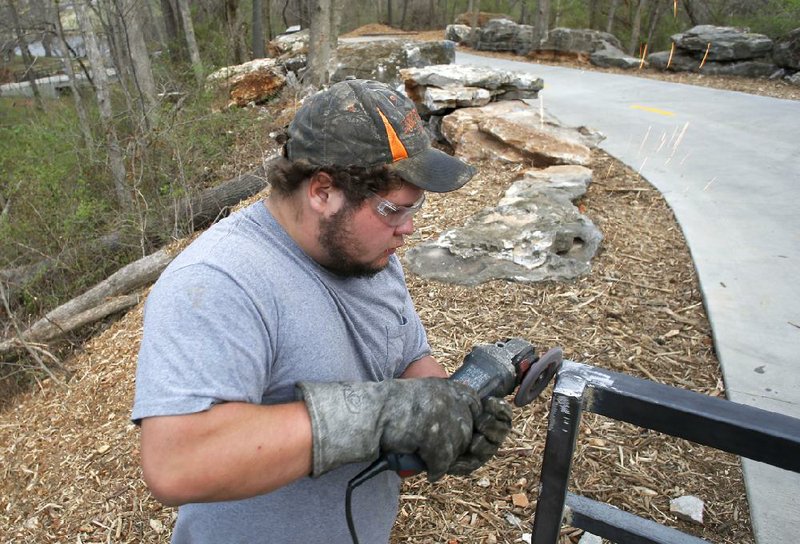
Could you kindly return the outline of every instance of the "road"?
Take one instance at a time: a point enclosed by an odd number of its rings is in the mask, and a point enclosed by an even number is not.
[[[697,271],[729,399],[800,418],[800,194],[800,101],[784,100],[634,77],[489,58],[458,52],[456,63],[484,65],[502,69],[531,71],[544,79],[545,87],[539,96],[546,110],[567,125],[587,125],[608,136],[600,147],[639,172],[664,195],[684,233]],[[757,544],[783,544],[800,540],[800,475],[745,459],[742,464]]]

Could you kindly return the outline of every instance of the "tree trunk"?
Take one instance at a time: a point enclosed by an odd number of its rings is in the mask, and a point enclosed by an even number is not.
[[[63,63],[65,72],[68,78],[71,92],[74,102],[85,149],[91,152],[94,146],[93,139],[87,113],[82,101],[72,65],[72,61],[69,48],[67,44],[60,18],[60,0],[55,0],[55,29],[59,48],[63,53]]]
[[[113,115],[108,87],[108,80],[104,60],[99,47],[96,36],[86,12],[86,7],[82,0],[75,0],[74,6],[77,22],[85,38],[87,54],[92,68],[94,86],[102,124],[108,146],[108,154],[112,178],[118,202],[121,207],[126,210],[132,207],[133,201],[127,181],[123,156],[113,121]]]
[[[158,102],[156,94],[156,87],[149,55],[146,45],[142,25],[143,11],[140,4],[143,0],[125,0],[122,5],[121,20],[125,34],[132,67],[133,80],[138,94],[142,112],[148,127],[154,127]]]
[[[146,14],[144,28],[146,29],[150,29],[151,35],[154,35],[161,49],[168,52],[168,45],[163,23],[155,16],[152,4],[153,0],[142,0],[146,8],[144,15]]]
[[[239,0],[225,0],[226,18],[229,39],[233,55],[233,64],[241,64],[247,61],[249,57],[245,39],[246,33],[244,27],[243,15],[239,5]]]
[[[556,4],[556,7],[554,11],[554,21],[553,26],[556,27],[560,26],[561,6],[561,0],[555,0]],[[549,24],[548,26],[548,31],[549,29]]]
[[[550,13],[550,0],[539,0],[538,5],[538,11],[534,31],[534,49],[539,49],[541,45],[547,38],[549,29]]]
[[[705,0],[683,0],[683,5],[688,16],[693,26],[705,24],[710,24],[712,19],[710,9]]]
[[[170,57],[173,62],[180,62],[188,59],[188,55],[186,49],[178,10],[174,0],[160,0],[162,15]]]
[[[408,7],[409,0],[402,0],[403,2],[402,10],[401,15],[400,25],[399,25],[401,29],[404,29],[406,24],[407,11]]]
[[[39,21],[43,28],[41,32],[41,42],[46,57],[53,57],[53,41],[55,37],[55,22],[53,14],[53,7],[48,0],[32,0],[29,4],[35,14],[35,18]]]
[[[272,0],[266,0],[264,3],[264,19],[266,35],[266,40],[267,42],[271,41],[273,37],[272,20]]]
[[[633,17],[630,40],[628,46],[628,53],[633,56],[636,56],[638,51],[641,31],[641,26],[642,12],[643,12],[648,0],[638,0]]]
[[[589,12],[589,17],[588,28],[593,29],[597,29],[597,22],[599,15],[599,0],[589,0],[588,8]]]
[[[192,66],[197,84],[201,89],[204,84],[204,72],[198,48],[195,37],[188,0],[177,0],[178,4],[178,9],[185,35]]]
[[[392,4],[392,0],[387,0],[387,23],[385,23],[389,26],[392,26],[393,22]]]
[[[619,0],[612,0],[609,9],[606,30],[607,33],[612,33],[615,19],[616,10],[618,6]]]
[[[330,39],[331,27],[331,0],[317,0],[312,8],[306,71],[304,75],[304,82],[319,88],[328,82],[329,78],[328,68],[331,55],[331,43]]]
[[[36,77],[33,69],[34,61],[29,49],[28,45],[19,17],[14,0],[8,0],[8,5],[14,29],[26,69],[25,74],[32,90],[37,108],[43,110],[43,104],[40,92],[36,83]]]
[[[659,22],[659,21],[667,6],[667,2],[656,0],[651,4],[651,8],[649,16],[649,26],[647,36],[647,43],[651,45]]]
[[[344,0],[330,0],[331,20],[329,39],[331,51],[331,63],[335,63],[337,54],[338,45],[338,41],[341,25]]]
[[[264,31],[263,24],[264,26],[263,0],[253,0],[252,9],[252,42],[253,58],[262,58],[266,56],[265,46]]]
[[[480,4],[480,0],[469,0],[468,11],[470,14],[470,28],[471,26],[469,41],[471,46],[476,48],[478,40],[478,32]]]

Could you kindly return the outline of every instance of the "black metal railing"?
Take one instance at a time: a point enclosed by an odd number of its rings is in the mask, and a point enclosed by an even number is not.
[[[689,391],[570,361],[565,361],[556,376],[540,481],[541,488],[534,519],[532,538],[533,544],[557,544],[562,522],[620,544],[699,544],[707,541],[587,498],[567,493],[568,483],[582,412],[591,412],[705,445],[795,472],[800,472],[800,419]]]

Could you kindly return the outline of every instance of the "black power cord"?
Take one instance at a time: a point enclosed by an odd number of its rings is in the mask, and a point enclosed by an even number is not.
[[[385,457],[381,457],[351,479],[348,483],[346,491],[345,503],[346,519],[348,527],[353,544],[359,544],[352,514],[352,493],[354,489],[382,472],[390,468],[390,463]]]

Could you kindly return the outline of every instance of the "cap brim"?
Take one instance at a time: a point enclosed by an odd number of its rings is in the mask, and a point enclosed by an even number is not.
[[[429,148],[413,156],[390,164],[389,168],[398,174],[406,181],[424,190],[442,193],[451,191],[461,188],[477,173],[475,168],[455,157],[434,148]]]

